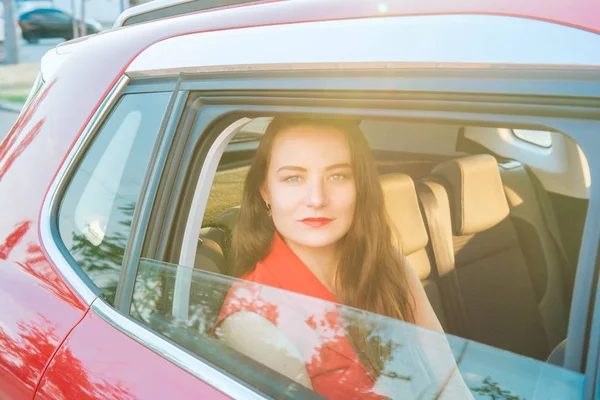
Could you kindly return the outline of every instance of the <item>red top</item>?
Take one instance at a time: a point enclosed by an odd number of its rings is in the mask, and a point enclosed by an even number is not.
[[[293,342],[303,356],[314,390],[318,393],[331,399],[377,399],[384,398],[372,392],[375,380],[358,358],[349,339],[346,335],[342,320],[338,316],[335,296],[327,289],[276,233],[270,254],[262,261],[257,264],[254,270],[232,286],[221,310],[216,326],[227,317],[241,310],[252,311],[267,319],[284,332],[287,338]],[[288,292],[293,292],[312,297],[299,296]],[[247,280],[261,285],[250,284]],[[278,288],[284,290],[275,290],[270,287]]]

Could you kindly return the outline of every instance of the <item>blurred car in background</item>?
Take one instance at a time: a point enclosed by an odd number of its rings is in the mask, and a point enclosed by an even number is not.
[[[67,40],[73,39],[73,17],[69,14],[61,10],[50,8],[40,8],[23,13],[19,18],[18,23],[22,31],[22,37],[29,43],[35,43],[42,38],[63,38]],[[86,20],[87,34],[94,34],[102,31],[102,26],[99,22],[91,20]],[[76,20],[77,24],[81,25],[81,20]]]

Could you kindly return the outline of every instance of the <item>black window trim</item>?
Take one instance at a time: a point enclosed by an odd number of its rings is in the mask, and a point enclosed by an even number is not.
[[[146,175],[140,191],[140,197],[137,204],[132,221],[130,236],[125,250],[122,267],[121,277],[117,286],[115,298],[115,308],[128,315],[130,309],[132,296],[140,258],[141,258],[143,241],[150,217],[150,211],[154,202],[157,187],[174,135],[177,126],[184,107],[187,96],[187,92],[179,90],[179,81],[174,89],[166,109],[162,124],[157,135],[157,141],[149,161],[148,171]]]

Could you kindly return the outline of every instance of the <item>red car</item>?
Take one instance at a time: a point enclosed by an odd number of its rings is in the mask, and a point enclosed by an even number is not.
[[[326,326],[329,311],[342,313],[349,329],[364,327],[388,351],[368,396],[393,398],[464,398],[464,384],[476,399],[588,399],[599,398],[600,300],[598,292],[600,229],[600,156],[600,68],[600,4],[592,0],[562,1],[400,1],[298,0],[238,4],[205,11],[203,2],[159,2],[126,11],[113,30],[59,45],[42,59],[40,76],[18,120],[0,146],[0,399],[320,398],[317,393],[228,346],[213,330],[224,296],[235,281],[223,267],[241,196],[243,182],[261,137],[273,116],[287,113],[357,118],[376,158],[390,219],[396,230],[402,252],[415,267],[447,336],[386,317],[259,285],[248,287],[248,302],[259,292],[267,313],[298,316],[286,322],[297,328],[298,349],[335,348],[336,333]]]

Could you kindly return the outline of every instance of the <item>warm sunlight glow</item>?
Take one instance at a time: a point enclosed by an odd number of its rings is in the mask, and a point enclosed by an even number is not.
[[[581,148],[577,146],[582,168],[584,180],[584,182],[586,189],[589,189],[591,185],[591,177],[589,165],[586,157],[584,153]]]

